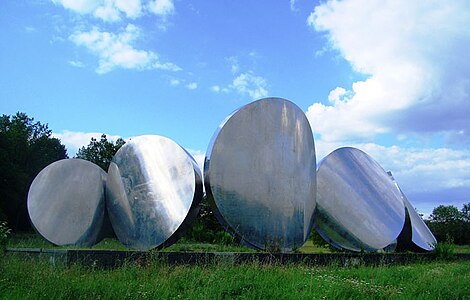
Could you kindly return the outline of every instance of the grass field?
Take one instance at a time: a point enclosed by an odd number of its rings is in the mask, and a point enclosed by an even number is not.
[[[169,265],[155,258],[143,265],[128,263],[121,267],[111,270],[79,265],[65,266],[53,266],[47,262],[25,258],[13,253],[7,254],[0,253],[0,299],[270,299],[470,299],[470,262],[458,261],[443,261],[395,266],[369,267],[365,266],[345,267],[334,265],[323,267],[294,264],[289,265],[261,264],[256,262],[238,265],[222,260],[216,263],[189,266],[181,265]],[[183,240],[163,251],[221,251],[250,252],[254,250],[238,245],[224,245],[196,244]],[[65,248],[54,246],[36,234],[14,234],[8,240],[7,247],[24,248]],[[106,239],[92,248],[101,249],[126,250],[126,248],[115,239]],[[329,253],[331,249],[314,246],[310,240],[298,251],[304,253]],[[455,246],[455,253],[470,253],[470,246]]]
[[[303,265],[261,265],[257,263],[235,265],[223,261],[213,264],[189,266],[173,266],[154,260],[145,265],[128,264],[120,268],[107,270],[75,265],[69,267],[53,266],[46,262],[23,258],[13,254],[0,256],[0,299],[466,299],[470,298],[470,262],[436,262],[398,266],[376,267],[310,267]]]

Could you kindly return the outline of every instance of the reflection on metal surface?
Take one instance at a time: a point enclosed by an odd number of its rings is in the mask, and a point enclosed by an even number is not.
[[[432,233],[407,198],[395,180],[391,172],[388,172],[396,187],[401,194],[405,207],[407,215],[407,221],[405,224],[401,239],[399,243],[400,250],[422,251],[423,250],[428,251],[432,251],[436,245],[437,241]]]
[[[105,187],[106,173],[98,166],[90,162],[79,159],[65,159],[50,164],[39,173],[31,184],[28,195],[28,211],[32,222],[37,231],[45,238],[56,245],[67,245],[90,246],[99,241],[103,227],[105,211]]]
[[[401,195],[388,175],[370,156],[358,149],[347,147],[335,150],[323,159],[319,164],[317,175],[317,209],[315,215],[315,226],[320,235],[334,246],[341,249],[346,249],[354,251],[373,251],[393,247],[403,227],[405,220],[405,210]]]
[[[218,219],[227,230],[239,238],[250,247],[272,251],[289,251],[303,245],[309,235],[312,225],[316,194],[316,165],[313,135],[307,119],[302,110],[288,100],[277,98],[266,98],[251,103],[241,108],[224,120],[215,134],[208,148],[204,168],[206,193]]]
[[[115,232],[120,241],[126,246],[142,250],[147,250],[152,248],[169,246],[176,241],[195,218],[199,209],[199,203],[202,197],[202,179],[200,171],[194,159],[181,147],[173,141],[165,137],[153,135],[147,135],[134,138],[123,146],[115,155],[108,170],[107,193],[108,212]]]

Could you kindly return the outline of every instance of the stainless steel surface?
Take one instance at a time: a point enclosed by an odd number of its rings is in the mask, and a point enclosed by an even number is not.
[[[29,189],[27,205],[30,218],[37,231],[45,238],[54,244],[61,245],[91,246],[100,240],[105,212],[105,187],[106,173],[98,166],[90,162],[79,159],[65,159],[50,164],[36,176]]]
[[[107,204],[111,222],[118,238],[125,245],[132,248],[143,250],[159,247],[169,246],[178,239],[196,217],[199,209],[199,203],[202,198],[202,180],[201,173],[194,159],[181,147],[173,141],[165,137],[153,135],[147,135],[134,138],[123,146],[114,156],[108,171],[107,192]]]
[[[315,226],[320,235],[336,247],[356,251],[372,251],[383,249],[392,248],[403,227],[405,220],[405,209],[400,193],[387,173],[370,156],[358,149],[346,147],[333,151],[320,162],[317,172],[317,207],[315,215]]]
[[[208,198],[218,219],[229,232],[240,238],[247,246],[270,251],[289,251],[302,246],[308,237],[312,226],[316,192],[316,165],[313,135],[307,119],[302,110],[288,100],[277,98],[266,98],[251,103],[241,108],[225,119],[216,132],[208,148],[204,167],[205,187]]]
[[[396,187],[400,192],[408,215],[410,228],[405,228],[406,231],[411,232],[411,237],[409,233],[407,233],[405,238],[403,246],[404,250],[419,250],[432,251],[437,243],[436,239],[428,227],[416,211],[401,189],[391,173],[392,172],[387,172],[392,179]]]

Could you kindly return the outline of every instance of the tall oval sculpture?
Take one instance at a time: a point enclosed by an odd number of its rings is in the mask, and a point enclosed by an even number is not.
[[[436,239],[428,227],[416,211],[403,192],[391,173],[392,172],[388,172],[396,187],[399,191],[402,197],[405,206],[407,217],[408,222],[405,222],[405,227],[402,233],[401,239],[399,236],[398,243],[398,247],[400,250],[421,251],[432,251],[437,243]]]
[[[100,240],[105,216],[105,187],[106,173],[98,166],[90,162],[79,159],[63,159],[50,164],[37,175],[31,185],[29,190],[27,203],[29,215],[33,225],[42,236],[54,244],[61,245],[91,246]]]
[[[386,248],[395,243],[397,238],[402,230],[405,220],[405,209],[400,193],[389,176],[378,163],[373,160],[370,156],[358,149],[349,147],[337,149],[324,158],[319,164],[317,172],[317,207],[315,215],[315,228],[323,238],[337,248],[355,251],[374,251]]]
[[[242,240],[247,245],[254,248],[271,251],[290,251],[299,247],[307,240],[312,226],[316,192],[316,164],[314,142],[310,125],[302,110],[288,100],[277,98],[266,98],[251,103],[241,108],[228,117],[217,130],[208,148],[204,165],[205,187],[208,198],[217,217],[226,230]]]
[[[108,170],[107,193],[107,205],[112,226],[119,240],[126,246],[141,250],[166,247],[174,243],[184,232],[196,217],[199,209],[199,203],[202,198],[202,178],[199,167],[192,157],[180,146],[173,141],[165,137],[154,135],[147,135],[134,138],[119,149],[113,158]]]

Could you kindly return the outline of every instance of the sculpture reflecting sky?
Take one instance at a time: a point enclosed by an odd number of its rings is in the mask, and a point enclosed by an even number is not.
[[[197,215],[202,194],[202,188],[201,173],[194,159],[180,146],[170,139],[161,136],[151,135],[135,137],[119,149],[113,158],[108,171],[107,196],[108,212],[115,232],[120,241],[125,245],[132,248],[143,250],[159,247],[169,246],[177,240]]]
[[[316,166],[314,142],[311,128],[303,111],[290,101],[278,98],[266,98],[251,103],[241,108],[228,117],[217,130],[207,150],[204,171],[206,193],[218,219],[228,231],[241,239],[246,245],[258,249],[288,251],[302,246],[310,234],[315,206],[316,190]]]
[[[54,244],[61,245],[91,246],[99,241],[103,227],[105,207],[105,187],[106,173],[98,166],[90,162],[79,159],[65,159],[50,164],[36,176],[29,189],[27,205],[31,221],[38,232],[45,238]]]
[[[318,232],[335,247],[356,251],[373,251],[386,248],[395,242],[403,227],[405,220],[405,210],[400,191],[396,189],[393,182],[387,173],[370,156],[358,149],[346,147],[333,151],[320,162],[317,173],[317,210],[315,214],[315,225]]]

